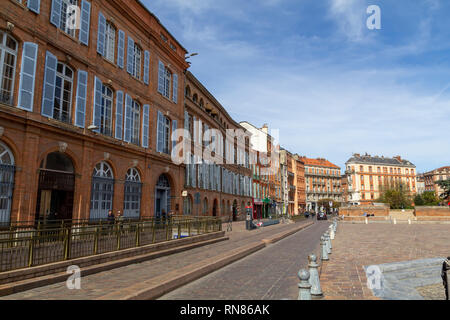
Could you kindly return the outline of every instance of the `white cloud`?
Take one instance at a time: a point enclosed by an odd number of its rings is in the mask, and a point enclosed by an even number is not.
[[[341,34],[345,36],[348,40],[353,41],[360,41],[364,39],[364,30],[366,26],[365,16],[367,7],[365,6],[365,2],[362,0],[330,0],[329,15],[334,20],[338,27]]]

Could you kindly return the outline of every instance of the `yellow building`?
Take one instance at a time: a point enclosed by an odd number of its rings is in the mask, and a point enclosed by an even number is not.
[[[382,190],[397,185],[404,185],[414,196],[417,192],[417,187],[416,166],[409,161],[403,159],[399,156],[392,158],[366,155],[354,154],[346,163],[346,177],[348,182],[347,191],[348,195],[347,204],[354,205],[369,204],[375,202],[380,197]]]

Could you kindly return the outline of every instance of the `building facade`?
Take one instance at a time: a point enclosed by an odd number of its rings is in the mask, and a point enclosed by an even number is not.
[[[436,183],[439,181],[449,180],[450,178],[450,166],[446,166],[439,168],[423,174],[424,183],[425,187],[425,191],[433,191],[435,192],[437,196],[439,196],[445,191]]]
[[[306,184],[306,209],[309,211],[318,212],[322,209],[319,203],[322,200],[332,200],[336,202],[342,202],[341,175],[339,167],[325,159],[320,158],[316,159],[312,159],[305,157],[300,157],[300,160],[304,163]]]
[[[248,122],[243,121],[239,124],[251,134],[250,145],[251,143],[251,156],[254,160],[251,165],[253,176],[253,219],[265,218],[275,214],[281,214],[282,203],[281,186],[280,158],[279,145],[276,145],[273,137],[269,134],[268,125],[264,125],[261,129]]]
[[[295,172],[294,183],[296,190],[296,195],[294,201],[294,215],[303,214],[306,210],[306,192],[305,169],[305,165],[298,155],[294,155],[293,160],[293,167],[295,167],[294,174]]]
[[[172,164],[170,155],[172,147],[170,136],[172,131],[183,125],[183,107],[184,71],[189,67],[184,58],[187,52],[150,11],[138,1],[119,0],[77,1],[4,0],[1,5],[0,22],[0,68],[1,72],[0,105],[0,138],[2,182],[9,186],[2,191],[1,223],[42,219],[97,219],[106,218],[108,210],[120,211],[127,217],[133,218],[157,216],[169,212],[182,213],[183,166]],[[76,5],[81,22],[79,29],[71,28],[67,4]]]
[[[191,137],[189,147],[188,162],[185,166],[185,180],[184,187],[186,192],[183,198],[184,213],[203,216],[218,216],[225,220],[231,217],[236,220],[241,213],[240,219],[244,219],[245,208],[252,205],[252,173],[250,165],[250,134],[230,117],[224,108],[189,70],[186,75],[184,127]],[[243,130],[245,136],[241,137],[231,136],[229,130]]]
[[[366,155],[354,154],[346,163],[346,173],[347,181],[348,205],[361,205],[373,203],[380,197],[383,190],[391,187],[403,185],[410,191],[411,195],[415,195],[417,192],[416,167],[409,161],[403,159],[399,156],[391,158]]]

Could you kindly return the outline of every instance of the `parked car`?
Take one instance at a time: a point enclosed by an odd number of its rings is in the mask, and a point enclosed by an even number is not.
[[[317,220],[328,220],[327,217],[326,213],[322,212],[320,212],[317,217]]]

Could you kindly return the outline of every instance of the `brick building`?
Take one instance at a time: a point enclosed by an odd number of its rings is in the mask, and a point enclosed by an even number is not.
[[[339,167],[325,159],[320,158],[316,159],[312,159],[305,157],[300,157],[300,159],[304,164],[305,168],[306,190],[307,197],[306,202],[307,210],[317,212],[320,210],[319,201],[327,199],[342,203],[341,175]]]
[[[188,192],[184,198],[184,210],[185,214],[221,216],[225,221],[231,214],[236,221],[240,213],[242,218],[246,207],[252,204],[252,173],[250,167],[250,134],[230,117],[224,108],[189,70],[186,75],[184,128],[189,131],[191,138],[190,153],[188,157],[191,161],[186,165],[184,189]],[[230,129],[243,131],[244,137],[234,137],[230,134]],[[207,154],[214,155],[217,161],[203,157],[205,150],[211,151]],[[215,134],[210,129],[219,131]]]
[[[1,181],[6,187],[1,192],[0,222],[41,219],[52,217],[70,219],[105,218],[108,210],[121,211],[128,217],[148,217],[171,211],[181,214],[184,167],[171,163],[170,156],[172,146],[170,135],[173,130],[183,126],[184,110],[183,97],[184,71],[189,67],[184,58],[187,52],[150,11],[138,1],[112,0],[85,1],[67,0],[30,0],[26,1],[2,0],[0,16],[0,91],[0,121]],[[80,13],[80,29],[70,29],[70,19],[67,4],[77,5]]]
[[[425,187],[424,191],[433,191],[439,196],[444,192],[443,188],[442,188],[436,183],[439,181],[449,180],[450,178],[450,166],[446,166],[439,168],[423,174],[423,178]]]
[[[306,207],[306,191],[305,170],[305,166],[304,162],[300,159],[299,155],[294,155],[293,160],[293,166],[295,169],[294,171],[295,175],[294,179],[294,183],[296,190],[296,194],[294,202],[294,214],[296,215],[305,213]]]
[[[403,185],[410,191],[411,195],[417,194],[416,167],[410,161],[403,159],[399,156],[392,158],[366,155],[354,154],[346,163],[346,175],[348,182],[347,190],[348,196],[347,204],[352,205],[360,205],[373,203],[380,197],[383,190],[391,187]]]

